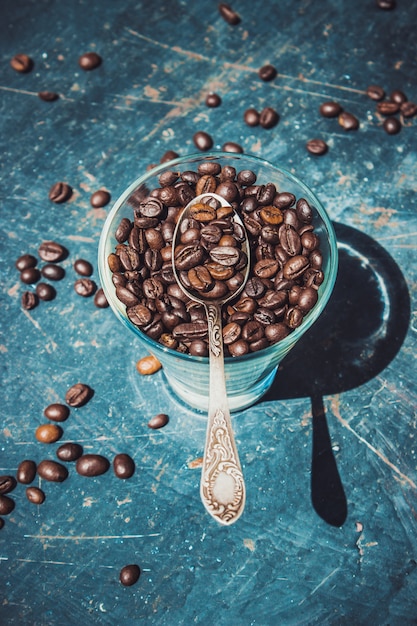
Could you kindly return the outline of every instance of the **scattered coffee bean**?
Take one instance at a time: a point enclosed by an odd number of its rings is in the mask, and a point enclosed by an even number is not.
[[[55,101],[59,99],[59,94],[55,92],[47,91],[42,91],[38,93],[38,97],[42,100],[47,102],[51,102]]]
[[[211,149],[213,145],[213,139],[209,134],[204,131],[199,131],[194,134],[193,139],[194,144],[198,149],[202,151],[206,151]]]
[[[408,102],[403,102],[400,106],[400,111],[403,116],[403,117],[408,118],[415,116],[417,112],[417,104],[413,102],[407,101]]]
[[[16,477],[18,482],[24,484],[30,484],[34,479],[36,475],[37,470],[36,463],[32,460],[23,460],[19,465],[17,469]]]
[[[65,269],[62,267],[53,263],[47,263],[42,267],[41,272],[42,276],[50,280],[57,281],[62,280],[65,276]]]
[[[86,454],[79,457],[76,461],[76,469],[77,473],[83,476],[89,477],[93,477],[101,475],[105,473],[109,469],[110,465],[108,459],[101,455],[97,454]]]
[[[385,10],[393,10],[396,6],[396,1],[394,0],[376,0],[376,4],[378,8]]]
[[[220,3],[218,7],[221,16],[228,24],[232,25],[236,25],[240,23],[240,16],[233,9],[231,6],[225,3]]]
[[[0,495],[0,515],[8,515],[13,511],[15,507],[15,503],[13,499],[6,495]]]
[[[400,105],[408,100],[407,97],[403,91],[399,90],[395,90],[390,94],[389,98],[391,101],[399,103]]]
[[[83,259],[77,259],[74,263],[73,267],[76,272],[81,275],[87,277],[91,276],[93,273],[93,268],[92,264],[88,261]]]
[[[90,203],[93,208],[101,208],[107,205],[111,201],[111,196],[109,192],[103,189],[100,189],[92,194],[90,198]]]
[[[220,106],[222,101],[220,96],[216,93],[210,93],[206,96],[205,103],[207,107],[214,108]]]
[[[25,291],[22,295],[21,300],[21,305],[24,310],[31,310],[35,308],[39,303],[39,299],[37,294],[29,291]]]
[[[136,364],[136,368],[139,374],[144,375],[151,375],[155,373],[162,368],[162,365],[156,357],[151,355],[139,359]]]
[[[337,102],[333,101],[326,101],[320,105],[319,109],[319,113],[324,117],[329,118],[333,118],[337,117],[342,113],[343,109],[341,105]]]
[[[169,418],[167,414],[160,413],[151,418],[151,419],[148,423],[148,427],[152,429],[158,429],[163,427],[169,422]]]
[[[276,126],[279,121],[279,114],[271,107],[265,107],[261,112],[259,118],[259,123],[263,128],[268,129],[272,128],[272,127]]]
[[[270,64],[266,64],[259,69],[258,74],[261,79],[262,80],[266,82],[273,80],[277,75],[277,71],[275,67],[274,66]]]
[[[99,288],[95,294],[94,297],[94,305],[98,308],[104,309],[109,307],[109,304],[105,294],[102,288]]]
[[[66,405],[59,403],[52,403],[45,408],[43,414],[49,419],[56,422],[62,422],[69,418],[70,410]]]
[[[120,572],[119,579],[122,585],[127,586],[131,586],[135,584],[139,579],[141,572],[140,567],[135,564],[131,564],[123,567]]]
[[[44,460],[39,463],[37,469],[38,475],[42,478],[48,481],[53,482],[63,482],[68,476],[68,471],[66,467],[59,463],[55,461],[49,460]]]
[[[29,501],[30,502],[34,504],[40,505],[44,502],[46,497],[44,491],[38,487],[34,486],[33,486],[26,488],[26,496]]]
[[[306,145],[307,151],[314,155],[322,155],[326,153],[328,149],[328,146],[326,142],[320,139],[312,139],[308,141],[307,141]]]
[[[359,128],[359,121],[353,114],[343,111],[338,117],[338,121],[340,125],[347,131],[356,130]]]
[[[36,257],[30,254],[24,254],[17,259],[15,263],[15,267],[20,271],[22,271],[26,269],[32,268],[36,266],[38,261]]]
[[[56,289],[52,285],[45,283],[41,282],[36,285],[36,294],[40,300],[47,301],[52,301],[56,296]]]
[[[164,163],[168,162],[177,158],[180,156],[179,153],[176,152],[172,150],[169,150],[165,152],[161,158],[160,161],[161,164]]]
[[[96,293],[97,287],[94,281],[88,278],[82,278],[75,281],[74,285],[74,289],[77,294],[83,297],[90,297]]]
[[[24,54],[17,54],[13,56],[10,62],[11,67],[16,71],[20,73],[27,73],[31,71],[34,65],[33,61],[28,55]]]
[[[63,203],[69,199],[72,195],[72,188],[67,183],[63,182],[56,182],[50,189],[49,194],[49,198],[52,202],[57,203]]]
[[[78,60],[78,63],[81,68],[86,71],[90,71],[95,69],[100,66],[102,62],[102,58],[95,52],[88,52],[81,55]]]
[[[367,87],[366,93],[368,97],[375,101],[379,101],[383,99],[385,97],[385,93],[384,89],[380,86],[376,85],[371,85]]]
[[[29,267],[21,271],[20,275],[20,279],[23,283],[28,284],[34,284],[40,280],[41,274],[41,273],[37,267]]]
[[[243,153],[244,151],[242,147],[242,146],[237,143],[233,142],[226,142],[222,145],[222,149],[224,152],[239,153]]]
[[[378,102],[377,105],[377,112],[381,114],[381,115],[388,116],[396,114],[400,109],[400,104],[397,102],[392,101],[388,100],[383,100],[385,101]]]
[[[382,125],[387,134],[393,135],[397,134],[401,131],[402,125],[401,127],[401,122],[395,117],[388,117],[384,120],[383,125]]]
[[[68,389],[65,396],[65,400],[68,405],[77,408],[85,405],[92,397],[94,393],[93,389],[86,384],[82,383],[76,383]]]
[[[83,449],[81,445],[76,443],[71,442],[67,442],[58,447],[56,454],[59,459],[64,462],[71,462],[75,461],[83,455]]]
[[[54,443],[59,440],[62,436],[63,432],[61,427],[56,424],[43,424],[38,426],[35,432],[35,436],[38,441],[42,443],[48,443],[46,444]]]
[[[43,241],[39,247],[38,252],[41,259],[46,262],[54,263],[59,262],[65,259],[68,255],[68,250],[62,245],[55,241]]]
[[[128,479],[134,474],[135,470],[135,464],[133,459],[129,455],[124,453],[120,453],[115,456],[113,460],[113,469],[116,476],[121,479]]]
[[[17,483],[16,479],[12,476],[7,475],[4,475],[0,476],[0,495],[4,495],[14,490],[17,484]]]
[[[254,127],[260,124],[260,115],[256,109],[252,108],[249,108],[245,111],[244,116],[244,122],[249,126]]]

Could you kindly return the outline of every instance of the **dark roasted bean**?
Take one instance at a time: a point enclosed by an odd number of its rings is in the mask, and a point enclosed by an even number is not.
[[[206,96],[205,103],[207,107],[214,108],[220,106],[221,102],[221,97],[216,93],[210,93]]]
[[[68,405],[72,407],[80,407],[85,405],[92,397],[94,393],[92,388],[86,384],[82,383],[76,383],[68,389],[65,396],[65,400]]]
[[[90,203],[93,208],[101,208],[107,205],[111,201],[111,196],[109,192],[103,189],[100,189],[93,193],[90,198]]]
[[[62,280],[65,276],[65,269],[57,264],[51,263],[47,263],[42,267],[41,272],[42,276],[50,280],[57,281]]]
[[[15,507],[15,503],[13,499],[6,495],[0,495],[0,515],[8,515],[13,511]]]
[[[49,193],[49,199],[55,203],[63,203],[69,199],[72,195],[72,188],[67,183],[63,182],[57,182],[50,188]]]
[[[38,97],[42,100],[46,102],[53,102],[59,99],[59,94],[55,92],[49,91],[40,91],[42,92],[38,92]]]
[[[400,104],[397,102],[386,100],[382,101],[377,103],[377,112],[385,116],[390,116],[396,114],[400,109]]]
[[[402,125],[401,127],[401,123],[397,118],[393,117],[388,117],[384,120],[383,125],[383,129],[387,132],[385,133],[392,135],[397,134],[401,131]]]
[[[94,296],[94,305],[98,308],[102,309],[107,308],[109,307],[109,303],[103,289],[99,288],[96,292]]]
[[[66,467],[59,463],[55,461],[49,460],[44,460],[39,463],[37,469],[38,475],[42,478],[48,481],[55,482],[63,482],[68,476],[68,471]]]
[[[320,156],[324,154],[328,151],[328,146],[327,144],[324,140],[316,138],[317,139],[312,139],[308,141],[307,141],[306,145],[307,151],[311,154]]]
[[[259,119],[259,123],[264,129],[269,129],[277,125],[279,121],[279,114],[271,107],[265,107],[260,113]]]
[[[90,71],[95,69],[100,66],[102,62],[102,58],[95,52],[88,52],[81,55],[78,60],[78,63],[81,68],[86,71]]]
[[[213,145],[213,140],[211,136],[207,132],[203,131],[197,131],[193,136],[193,140],[194,144],[199,150],[203,151],[207,151],[211,149]]]
[[[244,152],[243,147],[239,144],[235,142],[227,141],[229,142],[225,142],[222,146],[222,150],[225,152],[235,153],[239,153],[241,154]]]
[[[383,88],[381,86],[377,85],[371,85],[366,89],[366,93],[370,99],[375,100],[373,101],[378,101],[382,100],[385,96],[385,92]]]
[[[344,111],[338,116],[339,125],[343,127],[345,131],[356,130],[359,128],[359,120],[352,114],[348,112]]]
[[[416,115],[417,111],[417,104],[413,102],[407,101],[408,102],[403,102],[400,106],[400,111],[402,115],[406,118],[412,117]]]
[[[62,422],[69,418],[70,410],[66,405],[59,403],[53,403],[49,405],[44,409],[44,415],[49,419],[56,422]]]
[[[31,71],[34,65],[33,60],[26,54],[15,54],[10,61],[11,67],[16,71],[20,73],[27,73]]]
[[[41,273],[37,267],[29,267],[27,268],[22,270],[20,274],[20,279],[23,283],[28,284],[34,284],[40,280],[41,274]]]
[[[122,585],[127,586],[131,586],[135,584],[139,579],[141,571],[138,565],[134,564],[125,565],[121,570],[119,575],[119,579]]]
[[[14,490],[17,484],[17,483],[16,479],[12,476],[7,475],[4,475],[0,476],[0,495],[4,495]]]
[[[41,282],[36,285],[36,294],[40,300],[47,301],[52,301],[56,296],[56,289],[52,285],[45,283]]]
[[[266,82],[273,80],[277,75],[277,71],[275,67],[271,64],[267,64],[263,66],[258,70],[258,74],[261,79],[262,80]]]
[[[62,436],[63,432],[61,427],[56,424],[43,424],[38,426],[35,432],[35,437],[39,442],[48,444],[53,443],[59,440]]]
[[[240,23],[240,17],[237,12],[233,10],[231,6],[225,3],[220,3],[218,7],[221,16],[228,24],[232,25],[236,25]]]
[[[74,284],[74,289],[77,294],[83,297],[91,297],[97,291],[97,286],[95,282],[88,278],[82,278],[76,280]]]
[[[26,488],[26,496],[29,501],[30,502],[34,504],[40,505],[44,502],[46,497],[44,491],[40,488],[35,486],[31,486],[31,487]]]
[[[343,110],[339,103],[334,101],[326,101],[320,105],[319,110],[320,113],[323,117],[330,118],[338,117],[342,112]]]
[[[16,477],[18,482],[24,484],[30,484],[34,479],[36,475],[37,468],[36,467],[36,463],[32,460],[24,460],[20,462],[20,463],[17,469]]]
[[[134,474],[135,470],[135,465],[134,461],[128,454],[124,453],[120,453],[115,456],[113,460],[113,470],[116,476],[121,479],[129,479]]]
[[[81,457],[83,453],[83,449],[81,445],[76,443],[71,442],[67,442],[58,447],[56,454],[59,460],[66,462],[72,462],[76,460]]]
[[[36,257],[30,254],[24,254],[17,259],[15,263],[15,266],[20,272],[26,269],[35,267],[36,266],[38,262]]]
[[[25,291],[22,295],[21,300],[21,305],[24,310],[31,310],[35,308],[38,304],[39,303],[39,299],[37,294],[29,291]]]
[[[89,477],[93,477],[101,475],[105,473],[109,469],[110,465],[108,459],[101,455],[97,454],[85,454],[78,458],[75,465],[77,473],[83,476]]]
[[[93,268],[92,264],[88,261],[83,259],[78,259],[74,262],[73,266],[75,271],[79,274],[83,276],[88,277],[92,275],[93,273]]]
[[[247,125],[253,127],[258,126],[260,122],[260,115],[258,111],[253,108],[249,108],[245,111],[244,116],[244,120]]]
[[[65,259],[68,255],[68,250],[62,245],[55,241],[43,241],[39,247],[38,252],[41,259],[46,262],[51,263],[56,263],[61,261]]]
[[[378,8],[385,10],[393,10],[396,6],[396,0],[376,0],[376,4]]]

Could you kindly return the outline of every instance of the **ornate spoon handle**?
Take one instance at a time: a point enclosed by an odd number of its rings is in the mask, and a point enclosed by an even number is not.
[[[235,522],[243,512],[246,494],[245,485],[238,454],[235,443],[228,404],[225,379],[221,317],[221,308],[214,303],[206,305],[208,321],[210,373],[209,406],[207,430],[200,489],[202,501],[208,512],[221,524],[229,525]]]

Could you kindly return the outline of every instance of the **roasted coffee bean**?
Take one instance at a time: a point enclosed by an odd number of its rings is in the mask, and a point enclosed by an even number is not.
[[[377,85],[370,85],[366,90],[366,95],[367,93],[368,97],[375,101],[379,101],[383,99],[385,96],[385,92],[383,88],[381,86]]]
[[[207,151],[211,149],[213,145],[213,140],[211,136],[207,132],[203,131],[197,131],[193,136],[193,141],[195,146],[201,151]]]
[[[265,107],[260,113],[259,119],[259,123],[264,129],[269,129],[277,125],[279,121],[279,114],[271,107]]]
[[[132,229],[133,225],[131,221],[127,218],[122,218],[116,230],[115,235],[116,240],[120,243],[124,243],[128,238]]]
[[[8,515],[13,511],[15,507],[15,503],[13,499],[6,495],[0,495],[0,515]]]
[[[135,465],[134,461],[128,454],[124,453],[120,453],[115,456],[113,460],[113,470],[116,476],[121,479],[128,479],[134,474],[135,470]]]
[[[26,269],[33,268],[37,265],[37,261],[38,262],[36,257],[30,254],[24,254],[17,259],[15,263],[15,266],[20,272]]]
[[[46,497],[44,492],[41,488],[33,486],[26,488],[26,496],[29,501],[30,502],[34,504],[40,505],[44,502]]]
[[[95,282],[88,278],[82,278],[76,280],[74,284],[74,289],[77,294],[83,297],[91,297],[97,291],[97,286]]]
[[[277,322],[277,323],[269,325],[265,327],[265,335],[271,344],[277,343],[289,335],[290,330],[285,324],[281,322]]]
[[[39,301],[38,295],[35,293],[27,291],[26,291],[22,293],[21,301],[21,305],[24,310],[32,310],[38,305]]]
[[[39,476],[45,480],[52,482],[63,482],[68,476],[68,471],[66,467],[59,463],[55,461],[49,460],[43,460],[38,464],[37,471]]]
[[[76,383],[68,389],[65,395],[65,401],[69,406],[77,408],[83,406],[91,399],[94,394],[94,392],[92,388],[86,384],[82,383]]]
[[[4,475],[0,476],[0,495],[4,495],[14,490],[17,484],[17,483],[16,479],[12,476],[7,475]]]
[[[401,131],[402,125],[401,127],[401,123],[397,118],[393,117],[388,117],[384,120],[383,125],[382,125],[387,134],[393,135],[397,134]]]
[[[326,101],[320,105],[319,109],[319,113],[324,117],[329,118],[333,118],[337,117],[342,113],[343,109],[341,105],[337,102],[333,101]]]
[[[11,67],[16,71],[20,73],[26,73],[30,72],[33,68],[34,64],[32,59],[26,54],[17,54],[13,56],[10,62]]]
[[[94,297],[94,305],[98,308],[104,309],[109,307],[109,303],[104,292],[102,288],[99,288],[95,294]]]
[[[38,247],[38,252],[41,259],[46,262],[55,263],[59,262],[65,259],[68,255],[68,250],[62,245],[55,241],[45,241]]]
[[[293,280],[300,277],[310,265],[308,258],[302,255],[296,255],[288,260],[285,264],[283,268],[283,277],[289,280]]]
[[[240,17],[236,11],[229,5],[225,3],[219,3],[218,7],[221,17],[229,24],[234,26],[240,23]]]
[[[67,442],[58,447],[56,454],[59,460],[66,462],[72,462],[76,460],[81,457],[83,453],[83,449],[81,445],[76,443],[71,442]]]
[[[359,128],[359,120],[352,114],[348,112],[343,111],[338,117],[339,125],[343,127],[345,131],[356,130]]]
[[[386,100],[382,101],[377,103],[377,112],[385,116],[390,116],[395,114],[399,112],[400,108],[400,104],[397,102]]]
[[[295,306],[296,307],[291,307],[286,311],[285,318],[285,322],[287,326],[291,329],[295,329],[299,327],[303,320],[303,313],[299,308]]]
[[[59,403],[53,403],[49,405],[44,409],[44,416],[53,421],[58,422],[62,422],[69,418],[70,410],[66,405]]]
[[[152,429],[158,429],[164,427],[169,421],[169,416],[166,414],[160,413],[151,418],[151,419],[148,423],[148,427]]]
[[[54,443],[59,440],[62,436],[63,432],[61,427],[56,424],[43,424],[38,426],[35,432],[35,436],[38,441],[42,443],[48,443],[46,444]]]
[[[93,193],[90,198],[90,203],[93,208],[101,208],[107,205],[111,201],[111,196],[109,192],[103,189],[100,189]]]
[[[400,105],[408,100],[406,95],[403,91],[399,90],[395,90],[390,94],[389,98],[391,101],[399,103]]]
[[[36,285],[36,294],[40,300],[45,301],[52,301],[56,296],[56,289],[52,285],[45,283],[41,282]]]
[[[403,102],[400,106],[400,111],[402,115],[406,118],[412,117],[416,115],[417,111],[417,104],[413,102],[407,101],[408,102]]]
[[[134,564],[125,565],[121,570],[119,575],[119,579],[122,585],[127,586],[131,586],[135,584],[139,579],[141,571],[138,565]]]
[[[93,273],[93,268],[92,264],[88,261],[83,259],[78,259],[74,262],[73,267],[76,272],[82,276],[88,277],[92,275]]]
[[[316,138],[317,139],[312,139],[308,141],[307,140],[306,147],[308,152],[314,155],[316,155],[320,156],[324,154],[328,151],[328,146],[326,142],[324,140]]]
[[[317,290],[312,287],[304,287],[300,289],[297,301],[297,305],[300,310],[305,314],[313,308],[317,302],[318,298],[318,294]]]
[[[302,249],[302,242],[300,237],[297,231],[294,227],[289,224],[283,224],[279,230],[279,236],[280,244],[285,252],[290,256],[294,256],[300,253]]]
[[[179,157],[180,156],[178,152],[171,150],[167,150],[163,155],[160,160],[160,163],[165,163],[175,159]]]
[[[62,280],[65,276],[65,269],[57,264],[51,263],[47,263],[42,267],[41,272],[42,276],[50,280],[57,281]]]
[[[72,195],[73,191],[71,187],[67,183],[63,182],[57,182],[50,188],[49,193],[49,198],[52,202],[57,203],[63,203],[69,199]]]
[[[136,368],[139,374],[144,375],[151,375],[155,373],[162,368],[162,365],[156,357],[152,355],[149,355],[137,361]]]
[[[28,284],[34,284],[40,280],[41,274],[41,273],[37,267],[29,267],[21,271],[20,275],[20,279],[23,283]]]
[[[101,455],[97,454],[84,454],[76,460],[76,465],[75,465],[77,473],[83,476],[89,477],[93,477],[101,475],[105,473],[109,469],[110,465],[108,459]]]
[[[258,75],[261,79],[262,80],[266,82],[273,80],[277,75],[277,71],[275,67],[271,64],[267,64],[263,66],[258,70]]]
[[[78,60],[78,63],[81,68],[86,71],[90,71],[95,69],[100,66],[102,62],[102,58],[95,52],[88,52],[81,55]]]
[[[222,146],[222,151],[227,152],[234,153],[238,153],[242,154],[244,152],[243,147],[239,144],[235,142],[227,141],[229,142],[225,142]]]
[[[301,223],[306,224],[311,224],[313,217],[313,213],[311,208],[307,200],[303,198],[298,198],[296,205],[296,210],[297,216]]]
[[[228,346],[228,350],[231,356],[236,357],[238,357],[243,356],[249,352],[249,346],[247,342],[242,339],[238,339],[237,341],[229,345]]]
[[[221,97],[216,93],[210,93],[206,96],[205,103],[207,107],[214,108],[220,106],[221,102]]]
[[[260,115],[258,111],[253,108],[249,108],[245,111],[244,116],[244,120],[247,125],[253,127],[258,126],[260,122]]]
[[[36,475],[37,470],[36,463],[32,460],[22,460],[18,466],[16,476],[18,482],[24,484],[30,484],[34,479]]]
[[[378,8],[385,10],[393,10],[396,6],[396,0],[376,0],[376,4]]]
[[[40,91],[42,92],[38,92],[38,97],[42,100],[46,102],[53,102],[59,99],[59,94],[55,92],[49,91]]]

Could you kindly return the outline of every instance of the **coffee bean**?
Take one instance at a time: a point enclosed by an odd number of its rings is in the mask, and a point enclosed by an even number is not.
[[[261,112],[259,118],[259,122],[262,127],[266,129],[269,129],[275,126],[279,121],[279,114],[271,107],[265,107]]]
[[[310,264],[308,258],[302,255],[296,255],[288,260],[285,264],[283,268],[283,272],[284,278],[291,280],[295,279],[302,275],[309,266]]]
[[[403,91],[399,90],[395,90],[390,94],[389,98],[391,101],[399,103],[400,105],[408,100],[407,97]]]
[[[270,64],[266,64],[259,69],[258,74],[261,79],[262,80],[266,82],[273,80],[277,75],[277,71],[275,67],[274,66]]]
[[[357,130],[359,127],[359,121],[353,114],[343,111],[338,117],[339,125],[343,127],[345,131]]]
[[[20,279],[23,283],[28,284],[34,284],[40,280],[41,274],[41,273],[38,268],[34,267],[29,267],[21,271],[20,275]]]
[[[65,276],[65,269],[60,266],[53,263],[48,263],[42,267],[41,272],[42,276],[50,280],[57,281],[62,280]]]
[[[27,488],[26,489],[26,496],[29,501],[30,502],[34,504],[40,505],[41,504],[45,501],[45,496],[46,498],[44,491],[38,487],[32,486]]]
[[[113,469],[116,476],[121,479],[128,479],[134,474],[135,470],[135,464],[133,459],[129,455],[124,453],[120,453],[115,456],[113,460]]]
[[[59,94],[55,92],[47,91],[40,91],[42,92],[38,92],[38,97],[42,100],[46,102],[51,102],[55,101],[59,99]]]
[[[34,65],[33,61],[28,55],[24,54],[17,54],[13,56],[10,62],[11,67],[16,71],[20,73],[27,73],[31,71]]]
[[[319,108],[319,113],[324,117],[329,118],[333,118],[337,117],[342,113],[343,109],[341,105],[337,102],[333,101],[328,101],[321,104]]]
[[[18,483],[29,484],[34,480],[37,470],[36,463],[32,460],[23,460],[18,466],[16,476]]]
[[[149,355],[138,360],[136,364],[136,368],[139,374],[144,375],[151,375],[155,373],[162,368],[162,366],[158,359],[154,355]]]
[[[76,443],[71,442],[67,442],[58,447],[56,454],[59,460],[66,462],[72,462],[76,460],[81,457],[83,453],[83,449],[81,445]]]
[[[101,455],[97,454],[85,454],[78,458],[75,465],[77,473],[83,476],[89,477],[93,477],[101,475],[105,473],[109,469],[110,465],[108,459]]]
[[[119,577],[121,584],[125,586],[130,586],[134,585],[138,581],[140,577],[141,571],[139,566],[135,564],[131,564],[123,567],[120,572]]]
[[[55,288],[51,285],[46,283],[41,282],[36,285],[36,294],[40,300],[47,301],[52,301],[56,296],[56,292]]]
[[[306,144],[307,151],[314,155],[321,156],[322,154],[326,154],[328,147],[327,143],[321,139],[309,139]]]
[[[68,471],[66,467],[59,463],[55,461],[49,460],[44,460],[39,463],[37,469],[38,475],[45,480],[52,482],[63,482],[68,476]]]
[[[221,17],[229,24],[234,26],[240,23],[240,16],[235,12],[231,6],[225,3],[219,3],[218,7]]]
[[[256,109],[252,108],[249,108],[245,111],[244,116],[244,122],[249,126],[254,127],[260,124],[260,115]]]
[[[0,495],[0,515],[8,515],[13,511],[15,507],[15,503],[14,500],[6,495]]]
[[[385,10],[393,10],[396,6],[396,1],[394,0],[376,0],[376,4],[378,8]]]
[[[83,259],[78,259],[74,262],[73,266],[75,271],[79,274],[83,276],[88,277],[92,275],[93,273],[93,268],[92,264],[88,261]]]
[[[56,424],[43,424],[38,426],[35,432],[35,437],[39,442],[48,444],[53,443],[59,440],[62,436],[63,432],[61,427]]]
[[[16,479],[12,476],[7,475],[4,475],[0,476],[0,495],[4,495],[14,490],[17,484],[17,483]]]
[[[26,269],[32,268],[36,266],[38,261],[36,257],[30,254],[24,254],[17,259],[15,263],[15,266],[20,272]]]
[[[194,144],[198,149],[202,151],[206,151],[211,149],[213,145],[213,139],[209,134],[204,131],[199,131],[194,134],[193,139]]]
[[[66,183],[61,181],[56,183],[50,188],[49,193],[49,198],[52,202],[57,203],[63,203],[69,199],[72,195],[72,188]]]
[[[45,408],[43,414],[49,419],[56,422],[62,422],[68,419],[70,412],[69,408],[65,405],[60,403],[52,403]]]
[[[388,101],[390,100],[385,100],[377,103],[377,112],[381,114],[381,115],[388,116],[396,114],[400,109],[400,105],[398,102]]]
[[[111,201],[111,196],[109,192],[103,189],[100,189],[92,194],[90,198],[90,203],[93,208],[101,208],[107,205]]]
[[[55,241],[45,241],[41,243],[38,249],[39,256],[43,261],[48,262],[54,263],[59,262],[65,259],[68,255],[68,250],[62,245]]]
[[[91,399],[94,394],[93,389],[86,384],[82,383],[76,383],[67,390],[65,397],[65,401],[69,406],[77,408],[83,406]]]
[[[221,97],[216,93],[210,93],[206,96],[205,103],[207,107],[214,108],[220,106],[221,102]]]
[[[403,102],[400,106],[400,111],[402,115],[406,118],[412,117],[416,115],[417,111],[417,104],[413,102],[407,101],[408,102]]]
[[[228,141],[230,142],[225,142],[222,146],[222,151],[227,152],[236,153],[240,153],[241,155],[244,151],[241,145],[237,143]]]
[[[163,427],[169,422],[169,418],[167,414],[160,413],[151,418],[149,422],[148,423],[148,427],[152,429],[158,429]]]
[[[109,307],[109,304],[105,294],[102,288],[99,288],[95,294],[94,297],[94,305],[98,308],[104,309]]]
[[[100,66],[102,62],[102,58],[95,52],[88,52],[81,55],[78,60],[78,63],[81,68],[86,71],[90,71],[95,69]]]
[[[397,118],[393,117],[388,117],[384,120],[383,125],[382,125],[387,134],[394,135],[399,133],[400,132],[402,127],[400,122]]]
[[[366,95],[367,93],[368,97],[375,101],[379,101],[383,99],[385,96],[385,92],[383,88],[381,86],[377,85],[370,85],[366,90]]]
[[[39,301],[38,295],[35,293],[27,291],[26,291],[22,293],[21,301],[21,305],[24,310],[32,310],[38,305]]]
[[[96,293],[97,287],[95,282],[88,278],[82,278],[76,280],[74,284],[74,289],[77,294],[83,297],[90,297]]]
[[[163,155],[160,160],[160,163],[166,163],[179,157],[180,156],[178,152],[171,150],[167,150]]]

